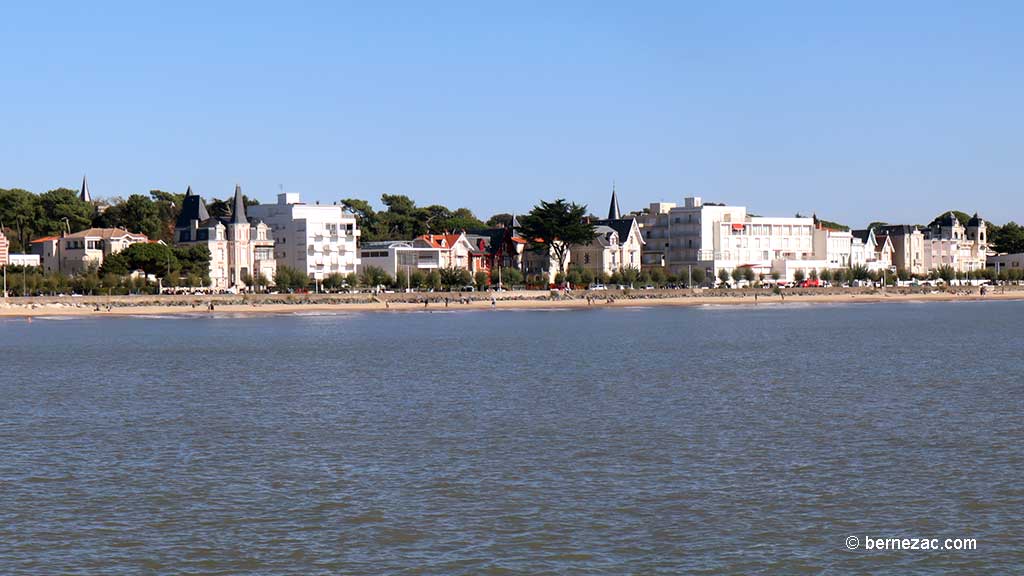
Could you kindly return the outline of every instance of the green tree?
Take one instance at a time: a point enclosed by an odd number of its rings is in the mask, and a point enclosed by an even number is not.
[[[500,280],[503,288],[521,285],[523,282],[523,275],[521,271],[515,268],[509,267],[500,268],[500,274],[497,268],[491,271],[491,284],[497,286]]]
[[[120,277],[127,276],[130,272],[130,263],[123,253],[113,253],[106,256],[100,269],[100,274],[104,276],[111,276]]]
[[[180,265],[180,274],[186,276],[198,276],[204,285],[209,283],[210,263],[212,257],[208,247],[204,245],[195,245],[187,247],[178,247],[174,248],[174,253]],[[266,286],[268,282],[263,282],[262,285]],[[253,277],[254,281],[260,279]]]
[[[946,282],[947,284],[956,278],[956,272],[950,265],[944,265],[939,267],[936,271],[939,278]]]
[[[165,226],[160,217],[160,208],[148,197],[138,194],[133,194],[124,202],[110,207],[97,219],[103,227],[120,227],[132,232],[141,233],[152,239],[162,238]]]
[[[377,213],[369,202],[365,200],[352,198],[348,198],[341,200],[342,209],[356,216],[357,223],[361,232],[361,240],[364,242],[385,239],[380,230],[380,219]]]
[[[131,245],[121,252],[127,263],[130,270],[142,269],[146,274],[151,274],[161,278],[166,278],[179,269],[179,263],[173,249],[163,244],[141,242]]]
[[[513,219],[513,215],[508,213],[498,213],[490,217],[486,222],[486,226],[490,228],[505,227],[510,227]]]
[[[801,269],[799,269],[794,272],[794,281],[799,284],[803,282],[806,278],[805,272]]]
[[[0,223],[5,229],[5,233],[11,242],[10,251],[15,252],[27,252],[31,239],[43,233],[42,226],[36,221],[38,198],[30,192],[20,189],[14,189],[6,190],[0,189]]]
[[[481,271],[477,271],[474,276],[474,282],[475,286],[478,291],[482,291],[487,289],[489,285],[489,276],[487,272]]]
[[[751,267],[743,267],[743,277],[749,284],[753,284],[756,278],[756,274]]]
[[[817,269],[812,269],[810,272],[809,276],[811,280],[818,280],[819,278],[819,274]]]
[[[338,272],[334,272],[327,275],[323,280],[322,285],[325,290],[329,292],[337,292],[346,286],[345,276]]]
[[[720,281],[723,285],[727,285],[729,282],[731,277],[729,271],[724,268],[721,268],[718,273],[718,277]]]
[[[553,202],[542,201],[521,219],[521,233],[528,241],[530,248],[538,253],[552,255],[558,263],[558,272],[564,273],[567,258],[572,245],[587,245],[596,237],[595,226],[585,219],[587,206],[570,203],[563,199],[557,199]]]
[[[743,278],[743,270],[739,267],[735,267],[731,273],[731,277],[736,284]]]
[[[369,289],[375,289],[381,286],[388,286],[391,282],[391,278],[382,268],[375,266],[364,266],[359,275],[359,284],[363,287]]]
[[[38,199],[36,219],[43,229],[38,231],[44,234],[56,235],[70,227],[71,234],[86,229],[91,226],[94,207],[78,198],[78,192],[67,188],[58,188],[40,195]]]
[[[440,270],[441,283],[444,288],[450,291],[454,288],[459,289],[472,283],[473,279],[468,270],[449,267]]]
[[[652,283],[659,287],[663,286],[666,283],[668,275],[664,267],[659,266],[650,269],[650,276]]]
[[[941,223],[947,217],[950,212],[952,212],[961,225],[966,227],[972,217],[970,215],[962,211],[952,210],[954,211],[946,211],[940,214],[933,219],[929,226],[934,226]]]
[[[988,225],[989,237],[990,244],[995,251],[1001,253],[1020,253],[1024,252],[1024,228],[1011,220],[1010,222],[1002,226],[998,226]]]
[[[636,284],[640,276],[640,271],[634,267],[628,266],[619,271],[620,283],[627,286],[632,287]]]
[[[436,269],[432,269],[427,275],[425,279],[425,284],[427,288],[436,291],[442,290],[442,276],[440,271]]]
[[[704,284],[707,280],[707,274],[703,268],[699,267],[694,267],[689,270],[687,276],[688,276],[688,280],[692,280],[694,286],[699,286]],[[693,286],[687,286],[689,288],[693,288]]]
[[[274,277],[274,284],[277,289],[281,291],[291,291],[307,289],[310,284],[310,278],[305,272],[285,265],[278,265]]]
[[[409,275],[409,285],[415,289],[424,290],[429,288],[428,281],[428,275],[417,269],[413,269]]]

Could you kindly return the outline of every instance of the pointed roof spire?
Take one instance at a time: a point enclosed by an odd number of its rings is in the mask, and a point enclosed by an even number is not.
[[[516,214],[513,214],[512,217],[511,224],[511,228],[513,232],[520,227],[520,222],[519,224],[518,218]]]
[[[80,194],[79,199],[85,202],[91,202],[91,196],[88,188],[87,179],[83,174],[83,180]]]
[[[236,185],[234,196],[233,205],[230,222],[232,224],[240,224],[247,223],[247,219],[243,197],[240,185]]]
[[[616,193],[615,188],[615,184],[613,180],[613,186],[610,204],[609,208],[608,219],[612,220],[621,218],[621,215]]]
[[[187,188],[186,192],[184,197],[187,198],[193,195],[190,184]]]

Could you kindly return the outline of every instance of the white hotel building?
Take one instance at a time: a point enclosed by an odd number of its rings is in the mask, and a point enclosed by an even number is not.
[[[249,214],[262,220],[270,226],[275,243],[275,257],[278,265],[284,265],[306,272],[310,278],[321,280],[331,273],[347,274],[355,273],[360,262],[356,241],[360,235],[355,216],[346,212],[338,205],[303,204],[298,193],[283,193],[278,195],[276,204],[251,205],[248,209]]]
[[[816,230],[813,218],[762,217],[749,215],[744,207],[703,203],[700,197],[685,198],[683,207],[668,202],[651,204],[649,211],[639,218],[645,245],[644,266],[665,266],[671,274],[685,274],[688,268],[702,268],[710,280],[723,268],[729,272],[738,267],[750,267],[755,274],[769,276],[774,272],[779,274],[781,280],[792,280],[795,272],[800,269],[807,275],[810,271],[841,266],[842,261],[849,261],[849,248],[840,247],[841,242],[822,235],[817,244],[831,253],[816,255]]]

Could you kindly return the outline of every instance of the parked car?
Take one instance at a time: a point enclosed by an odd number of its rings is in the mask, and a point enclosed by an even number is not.
[[[607,287],[604,285],[599,283],[595,283],[590,285],[588,289],[591,290],[607,290]]]

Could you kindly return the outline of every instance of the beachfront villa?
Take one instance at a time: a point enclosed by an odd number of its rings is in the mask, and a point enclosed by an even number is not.
[[[969,221],[964,227],[953,212],[949,212],[927,229],[924,235],[925,257],[925,265],[928,270],[935,270],[944,266],[950,266],[954,271],[963,273],[985,269],[988,249],[987,223],[976,214]]]
[[[0,266],[5,266],[9,264],[9,241],[1,229],[0,231]]]
[[[925,249],[925,234],[918,226],[910,225],[886,225],[875,227],[876,233],[888,236],[893,246],[892,264],[898,269],[905,270],[911,274],[926,274],[928,270]]]
[[[271,282],[277,269],[274,257],[274,242],[268,225],[257,218],[248,218],[240,186],[236,186],[230,215],[225,218],[214,218],[210,216],[204,201],[189,188],[186,192],[181,211],[175,225],[174,240],[176,245],[186,247],[201,245],[207,247],[211,253],[210,268],[210,286],[215,289],[242,288],[246,286],[245,279],[256,279],[258,273]]]
[[[483,229],[455,234],[427,234],[412,240],[391,240],[364,242],[360,244],[360,270],[372,266],[382,269],[394,278],[399,271],[410,273],[416,270],[427,271],[449,267],[463,268],[471,271],[488,273],[497,266],[521,269],[526,241],[515,233],[515,218],[512,226]]]
[[[92,268],[98,269],[103,263],[105,256],[122,251],[132,244],[150,242],[145,234],[134,233],[118,228],[91,228],[73,234],[45,237],[34,240],[30,243],[31,253],[38,256],[44,273],[56,272],[69,275],[83,274]]]
[[[497,268],[513,268],[522,271],[523,257],[527,241],[518,234],[518,219],[513,215],[510,226],[502,226],[491,228],[474,230],[466,233],[467,239],[483,257],[482,262],[484,269],[489,270]]]
[[[346,212],[338,205],[307,204],[302,202],[298,193],[283,193],[278,195],[276,204],[265,204],[250,206],[248,210],[249,215],[260,219],[270,226],[274,242],[274,258],[279,263],[304,272],[312,279],[323,280],[326,276],[336,273],[345,275],[356,272],[361,261],[357,244],[360,233],[355,216]]]
[[[642,252],[645,242],[636,218],[632,216],[622,218],[615,190],[613,188],[607,219],[594,221],[596,238],[587,245],[575,245],[570,249],[572,263],[595,274],[613,274],[627,268],[642,269]]]

